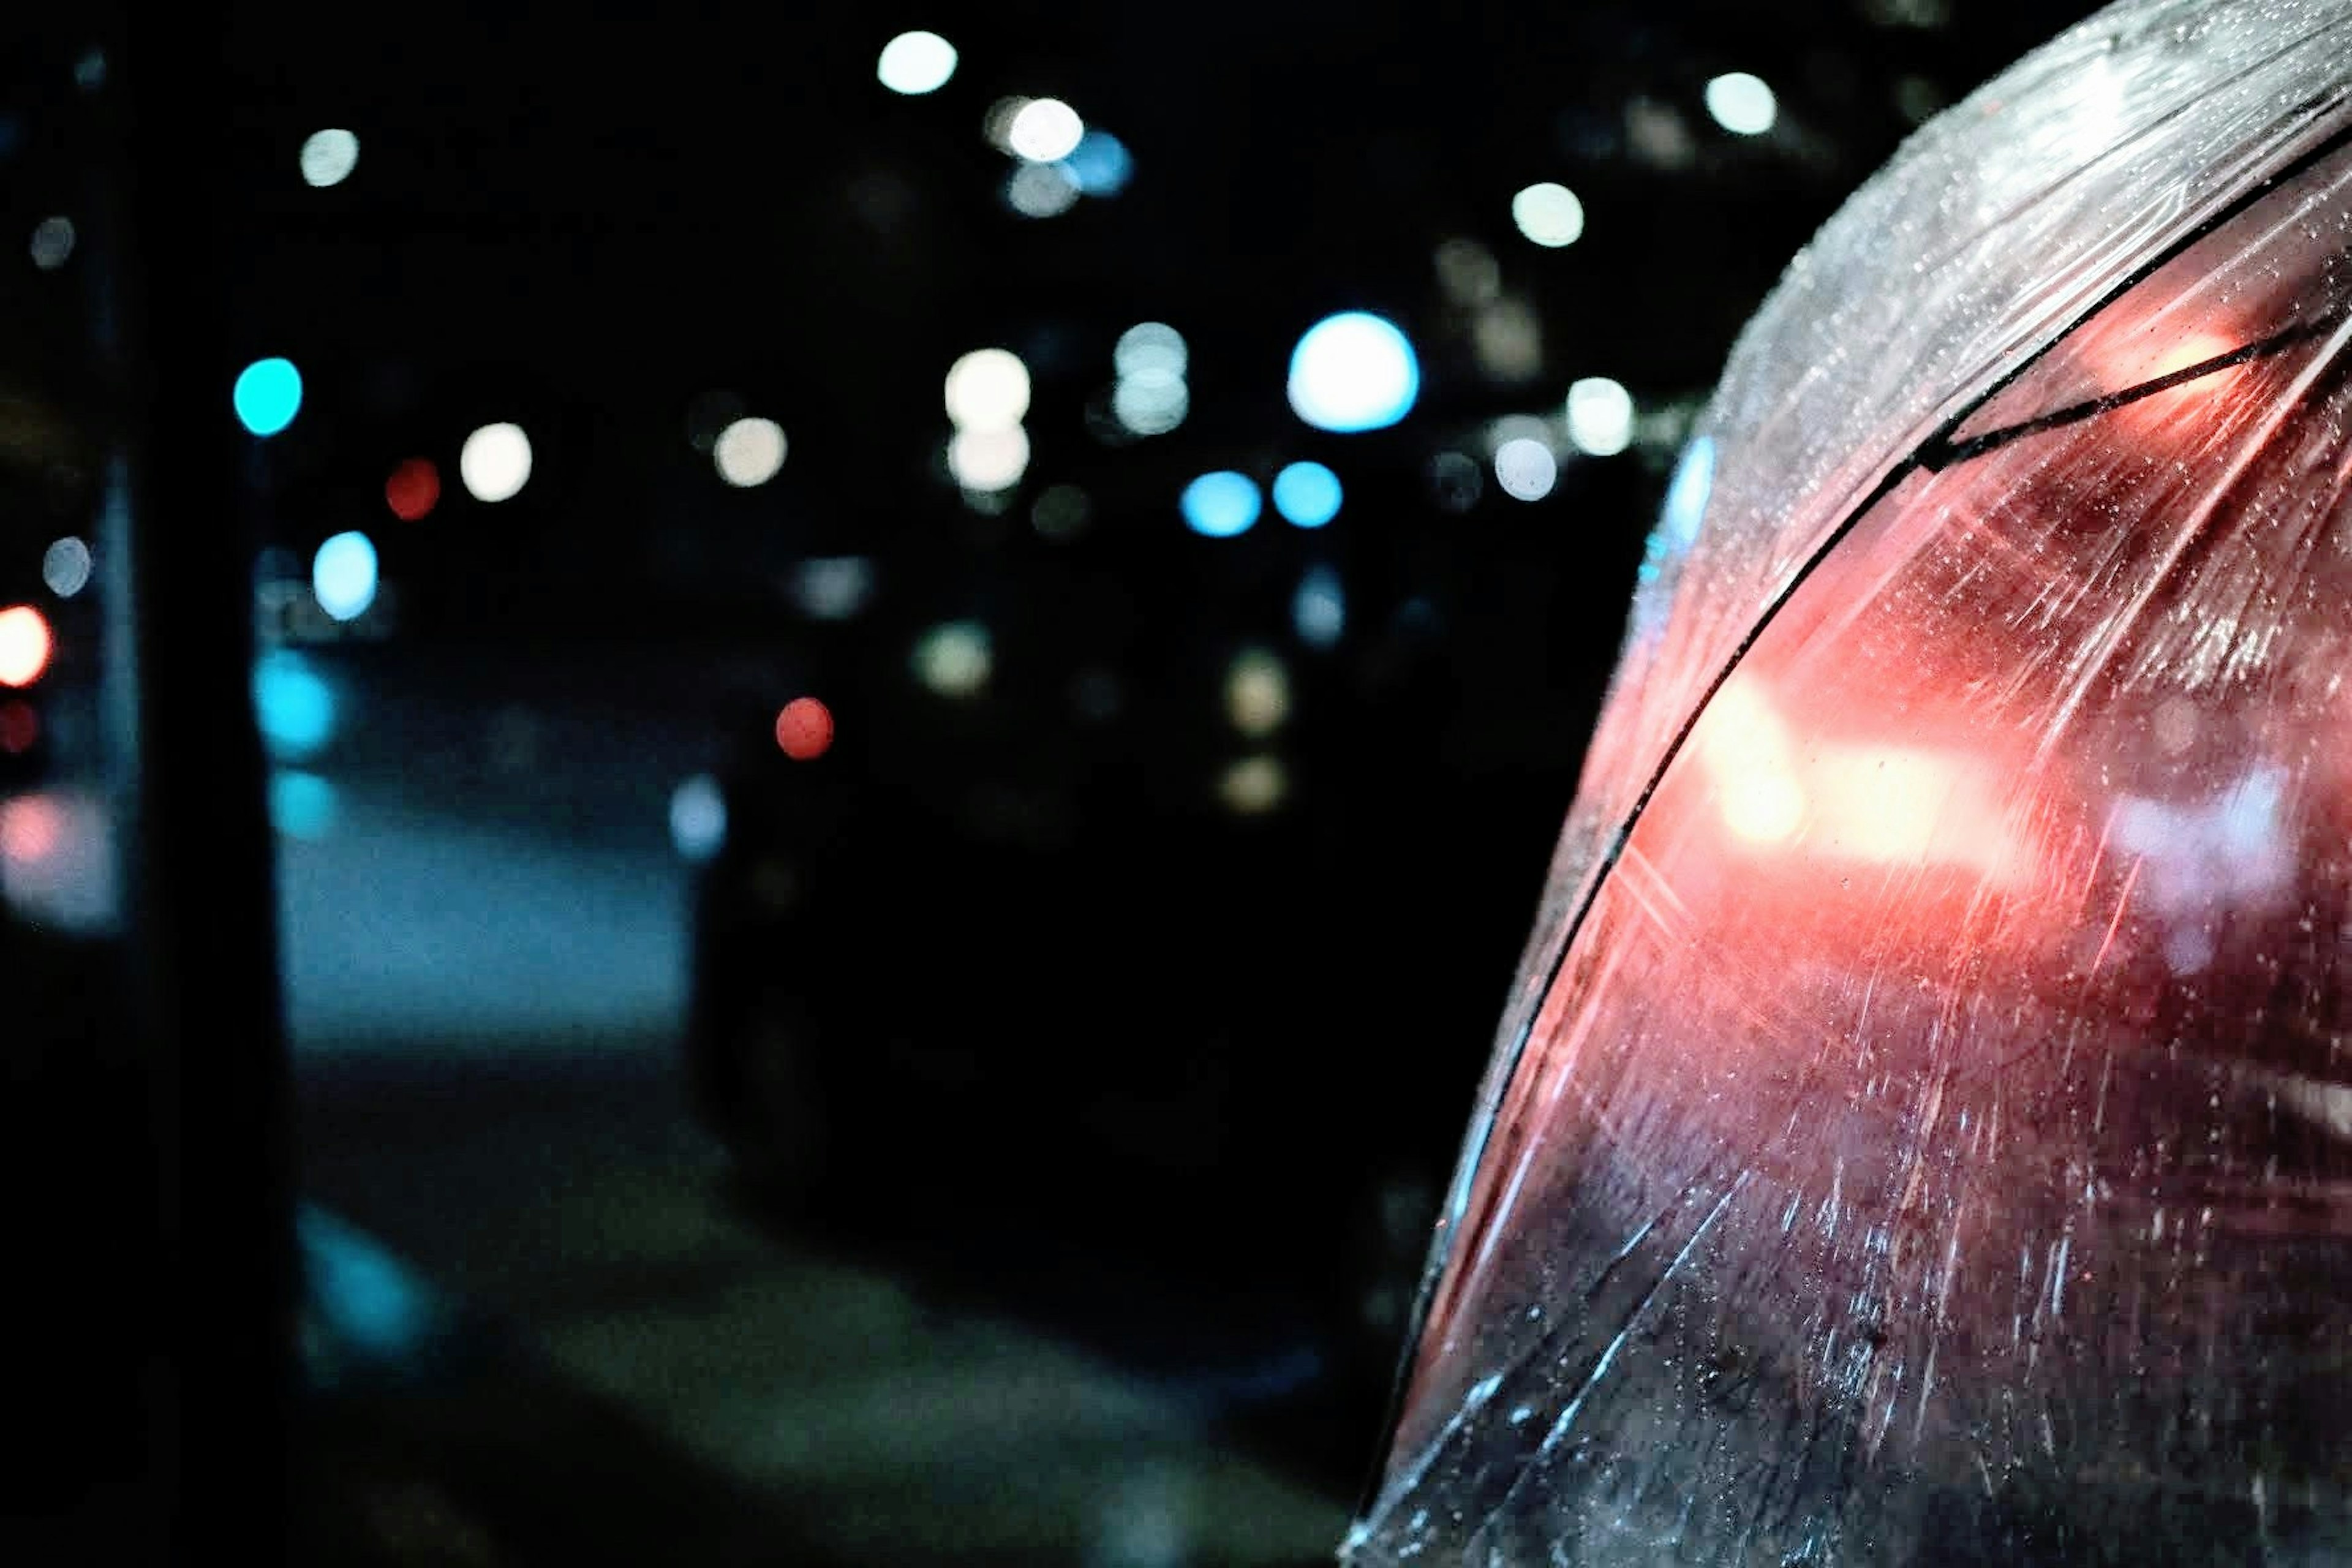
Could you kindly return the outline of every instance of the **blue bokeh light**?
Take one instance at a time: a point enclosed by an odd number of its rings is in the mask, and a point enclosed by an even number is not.
[[[1408,414],[1417,399],[1420,383],[1418,362],[1409,339],[1396,325],[1383,318],[1359,310],[1327,317],[1303,334],[1293,353],[1288,374],[1288,398],[1297,415],[1309,425],[1332,432],[1359,433],[1393,426]]]
[[[1090,128],[1084,132],[1077,145],[1061,163],[1083,194],[1099,197],[1116,196],[1125,188],[1133,174],[1132,158],[1120,140],[1106,132]]]
[[[316,773],[292,770],[276,770],[270,777],[268,795],[269,814],[273,828],[281,836],[306,841],[319,841],[331,832],[338,814],[336,793],[331,784]]]
[[[1329,468],[1313,461],[1297,461],[1286,467],[1276,476],[1272,486],[1272,499],[1276,510],[1286,520],[1299,528],[1319,528],[1329,522],[1341,508],[1343,493],[1339,479]]]
[[[1186,523],[1194,531],[1210,538],[1229,538],[1246,531],[1257,520],[1263,504],[1256,484],[1239,472],[1224,470],[1203,475],[1191,482],[1181,494],[1181,506]]]
[[[279,648],[265,655],[255,664],[253,696],[258,728],[272,754],[286,760],[302,760],[319,752],[333,735],[336,703],[331,688],[300,653]]]
[[[1302,641],[1318,649],[1328,649],[1336,645],[1344,632],[1346,622],[1345,591],[1338,575],[1328,564],[1318,564],[1306,574],[1294,595],[1292,608],[1294,626]]]
[[[239,421],[256,437],[270,437],[282,431],[292,423],[300,407],[303,388],[300,374],[291,362],[282,358],[267,358],[251,363],[238,375],[233,390],[233,404]]]
[[[364,533],[354,531],[333,535],[320,545],[312,563],[312,586],[320,607],[331,619],[349,622],[364,613],[374,601],[378,591],[378,563],[375,548]]]

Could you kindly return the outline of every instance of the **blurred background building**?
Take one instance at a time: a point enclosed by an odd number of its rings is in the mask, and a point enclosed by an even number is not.
[[[37,8],[9,18],[0,76],[0,882],[18,927],[23,1195],[49,1217],[18,1276],[63,1368],[50,1403],[98,1432],[139,1430],[143,1338],[173,1302],[121,1300],[136,1115],[152,1076],[103,1014],[125,921],[120,749],[107,728],[110,466],[127,432],[113,350],[169,359],[189,318],[228,358],[205,400],[158,405],[146,492],[177,517],[217,520],[220,560],[251,581],[250,702],[204,719],[265,748],[305,1279],[294,1561],[1275,1563],[1325,1560],[1370,1458],[1422,1244],[1684,437],[1741,323],[1820,221],[1918,124],[2088,6],[1901,0],[1511,6],[755,7],[722,0],[593,13],[528,0],[349,10],[230,0],[190,22]],[[140,1507],[153,1453],[129,1436],[61,1455],[10,1510],[61,1562]],[[207,159],[193,184],[162,180],[149,150],[189,115]],[[138,245],[108,247],[110,207],[142,180]]]

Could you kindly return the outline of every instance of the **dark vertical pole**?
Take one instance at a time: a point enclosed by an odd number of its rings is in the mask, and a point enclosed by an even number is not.
[[[290,1172],[289,1078],[278,989],[273,846],[267,819],[264,762],[250,700],[255,541],[240,488],[249,438],[235,422],[230,395],[236,366],[223,265],[230,243],[227,16],[223,0],[131,0],[104,47],[99,94],[113,161],[100,214],[100,340],[112,369],[121,426],[100,532],[110,609],[104,658],[120,784],[121,869],[137,1026],[150,1079],[160,1272],[152,1314],[161,1341],[154,1404],[159,1558],[171,1563],[279,1563],[289,1559],[291,1385],[296,1287]]]

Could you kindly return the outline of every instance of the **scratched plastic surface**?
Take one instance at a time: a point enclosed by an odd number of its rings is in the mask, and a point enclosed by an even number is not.
[[[2352,4],[2122,4],[2061,37],[1923,130],[1801,255],[1738,345],[1653,538],[1622,657],[1441,1227],[1386,1476],[1343,1552],[1350,1564],[2352,1563]]]

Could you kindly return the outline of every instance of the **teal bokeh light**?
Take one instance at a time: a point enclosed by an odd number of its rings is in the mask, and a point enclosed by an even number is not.
[[[233,390],[233,401],[237,418],[256,437],[274,436],[289,426],[299,412],[303,396],[300,374],[289,360],[273,357],[254,362],[239,374]]]

